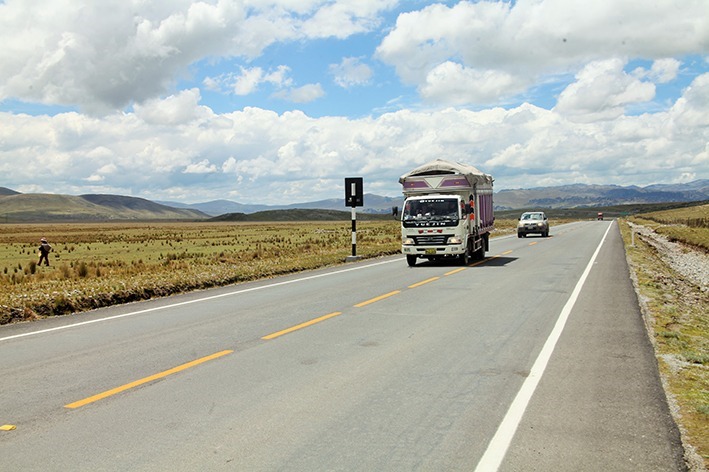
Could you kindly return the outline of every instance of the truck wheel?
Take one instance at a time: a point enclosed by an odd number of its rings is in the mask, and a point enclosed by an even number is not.
[[[406,258],[408,265],[412,267],[416,265],[416,263],[417,257],[414,255],[407,255]]]
[[[470,264],[471,260],[469,251],[467,249],[464,253],[460,255],[460,262],[463,266],[467,266]]]

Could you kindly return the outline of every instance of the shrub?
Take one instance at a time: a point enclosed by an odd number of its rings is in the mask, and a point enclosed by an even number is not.
[[[85,278],[88,276],[89,270],[88,272],[88,267],[86,263],[82,261],[78,266],[76,270],[77,274],[80,278]]]

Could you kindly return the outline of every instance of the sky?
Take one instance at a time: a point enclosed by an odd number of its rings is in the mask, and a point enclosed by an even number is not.
[[[101,0],[0,0],[0,185],[23,193],[86,194],[118,194],[162,201],[197,203],[221,199],[254,204],[289,204],[344,197],[344,178],[363,177],[365,193],[400,197],[399,177],[420,164],[440,158],[472,165],[495,178],[495,190],[576,184],[627,185],[674,184],[709,178],[709,2],[705,0],[527,0],[506,1],[332,0]]]

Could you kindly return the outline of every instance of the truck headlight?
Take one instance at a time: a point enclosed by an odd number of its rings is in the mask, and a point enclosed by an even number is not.
[[[452,245],[457,245],[462,244],[462,240],[460,237],[456,236],[452,236],[448,238],[447,243],[447,244]]]
[[[413,239],[411,238],[404,238],[402,241],[402,245],[415,245],[415,243]]]

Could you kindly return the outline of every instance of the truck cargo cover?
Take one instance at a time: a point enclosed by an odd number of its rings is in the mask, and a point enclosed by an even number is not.
[[[435,175],[439,175],[443,176],[451,174],[458,174],[464,176],[472,188],[475,184],[482,186],[492,186],[493,180],[492,176],[484,173],[470,165],[459,163],[455,163],[441,159],[438,159],[431,162],[424,164],[401,176],[399,181],[403,186],[407,180],[412,177],[418,177]]]

